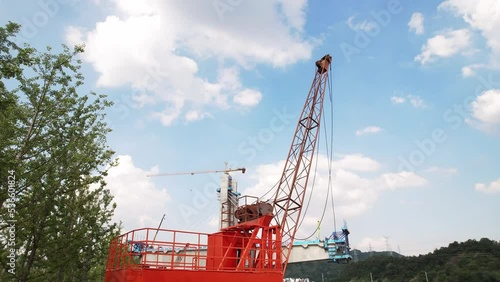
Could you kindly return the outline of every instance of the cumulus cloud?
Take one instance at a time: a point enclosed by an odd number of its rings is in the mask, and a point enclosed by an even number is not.
[[[427,63],[434,62],[438,58],[443,58],[450,57],[460,52],[468,50],[470,46],[471,37],[469,29],[461,29],[457,30],[453,30],[447,31],[442,34],[437,35],[427,40],[427,43],[423,45],[421,49],[421,53],[415,57],[415,61],[419,61],[423,65]]]
[[[332,161],[332,169],[343,169],[355,171],[365,171],[365,172],[378,170],[381,166],[377,161],[365,156],[362,154],[351,154],[345,155],[340,156],[340,159]],[[322,162],[323,167],[327,167],[328,163],[326,158],[319,158]]]
[[[373,174],[380,170],[381,165],[375,160],[361,154],[342,155],[331,163],[333,178],[333,185],[332,189],[334,194],[336,214],[341,218],[353,217],[365,213],[377,203],[380,194],[394,190],[422,186],[428,184],[426,179],[412,172],[401,172],[397,173],[387,172],[370,177],[365,177],[363,173]],[[309,185],[304,206],[305,210],[310,197],[312,197],[307,212],[307,216],[298,232],[298,236],[308,236],[316,227],[316,223],[320,218],[323,212],[325,200],[328,194],[329,164],[326,155],[319,154],[317,170],[312,169],[309,181]],[[258,181],[255,185],[246,189],[243,194],[248,195],[261,196],[270,191],[263,199],[273,199],[275,190],[269,190],[278,181],[283,169],[284,161],[258,166],[252,177]],[[327,212],[323,220],[328,223],[333,221],[331,212]],[[314,178],[314,188],[311,187]],[[342,195],[342,197],[335,197],[335,195]],[[313,188],[315,193],[310,194]]]
[[[475,74],[473,70],[470,66],[465,66],[463,67],[462,68],[462,76],[465,77],[470,77],[475,75]]]
[[[315,39],[304,38],[303,28],[306,20],[305,11],[307,0],[291,1],[287,0],[230,2],[222,11],[209,1],[163,1],[159,0],[127,1],[113,1],[114,9],[106,18],[88,30],[73,26],[68,27],[66,31],[66,39],[69,44],[86,43],[86,52],[82,55],[84,61],[90,63],[99,76],[97,82],[98,86],[107,87],[117,87],[128,86],[138,93],[134,99],[141,106],[156,105],[151,115],[166,125],[170,125],[183,115],[186,121],[200,120],[193,114],[186,114],[193,110],[204,112],[215,109],[228,109],[234,105],[252,107],[259,103],[262,95],[257,89],[243,85],[239,70],[248,70],[260,64],[282,67],[310,58]],[[214,62],[218,75],[214,78],[199,70],[206,64]]]
[[[158,167],[153,167],[147,171],[135,166],[132,157],[127,155],[122,155],[117,157],[119,160],[119,165],[109,169],[109,173],[105,178],[108,188],[114,197],[114,201],[117,205],[113,220],[116,222],[122,221],[124,230],[129,230],[142,227],[156,226],[158,218],[153,218],[166,212],[170,197],[165,188],[156,187],[151,178],[145,177],[149,174],[153,174],[158,173]]]
[[[262,98],[262,94],[258,91],[250,89],[246,89],[236,94],[233,99],[234,103],[244,106],[254,106],[258,104]]]
[[[500,124],[500,89],[492,89],[482,93],[481,95],[477,96],[475,100],[470,104],[472,119],[468,119],[467,122],[483,130],[488,131],[493,131],[499,128]]]
[[[459,171],[455,168],[451,168],[453,167],[448,168],[444,167],[432,166],[423,171],[429,173],[434,173],[444,175],[452,175],[457,173]]]
[[[283,13],[288,24],[292,27],[299,31],[302,31],[306,21],[305,9],[307,5],[307,0],[281,0],[277,2],[281,5]]]
[[[482,193],[491,194],[496,193],[500,193],[500,178],[494,181],[489,184],[479,183],[475,184],[475,190]]]
[[[194,121],[200,120],[209,117],[213,117],[210,113],[197,111],[196,110],[192,110],[188,112],[187,111],[185,118],[185,120],[189,122]]]
[[[410,31],[414,31],[416,34],[420,34],[419,35],[424,33],[424,28],[423,24],[424,20],[424,17],[422,13],[414,12],[416,13],[413,13],[410,20],[408,24],[409,28]]]
[[[464,78],[476,76],[476,70],[479,69],[487,67],[485,64],[474,64],[470,65],[462,67],[462,75]]]
[[[395,96],[391,97],[391,103],[394,104],[402,104],[406,102],[406,98],[398,96]]]
[[[396,173],[386,173],[381,175],[377,180],[381,187],[393,190],[400,188],[411,187],[417,187],[427,184],[427,180],[413,172],[403,171]]]
[[[408,99],[412,106],[416,108],[426,108],[427,106],[423,99],[421,97],[413,95],[408,95]]]
[[[407,95],[406,97],[398,96],[392,96],[391,99],[390,98],[392,104],[403,104],[407,102],[409,102],[413,107],[418,108],[428,108],[428,106],[425,102],[420,96],[414,95]]]
[[[488,47],[492,50],[493,57],[497,62],[493,62],[498,67],[498,61],[500,58],[500,38],[498,35],[498,30],[500,30],[500,2],[496,0],[478,0],[474,1],[458,0],[448,0],[439,5],[439,9],[453,12],[456,16],[460,17],[474,29],[479,31],[485,39]]]
[[[375,22],[366,20],[360,21],[355,23],[354,21],[355,17],[353,16],[352,16],[348,18],[347,23],[348,25],[351,29],[356,31],[359,30],[367,32],[369,32],[377,28],[377,24]]]
[[[377,126],[369,126],[362,129],[356,130],[355,134],[357,135],[355,136],[360,136],[368,134],[372,134],[377,133],[381,131],[381,128]]]

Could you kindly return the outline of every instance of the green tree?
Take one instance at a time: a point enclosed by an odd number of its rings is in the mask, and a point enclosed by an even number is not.
[[[12,40],[19,30],[19,25],[11,23],[0,29],[0,146],[0,218],[7,221],[12,214],[8,209],[15,206],[15,273],[9,265],[8,256],[12,248],[8,246],[11,230],[5,222],[0,227],[0,261],[3,269],[0,273],[0,281],[11,279],[21,281],[101,281],[109,240],[118,233],[118,226],[110,221],[115,207],[104,179],[109,168],[115,165],[112,161],[113,152],[106,143],[106,136],[110,131],[104,121],[104,110],[112,104],[104,96],[92,93],[85,96],[77,92],[85,80],[79,70],[81,63],[76,56],[84,50],[80,45],[71,50],[64,45],[61,53],[54,53],[50,47],[44,52],[39,52],[28,46],[19,47]],[[15,187],[15,203],[9,193],[7,187]],[[15,176],[15,184],[9,183]]]

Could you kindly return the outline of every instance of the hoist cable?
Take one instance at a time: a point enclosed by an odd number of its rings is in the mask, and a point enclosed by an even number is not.
[[[322,221],[323,221],[327,206],[329,196],[331,195],[332,204],[334,221],[334,225],[336,225],[334,205],[333,203],[332,172],[333,148],[333,102],[332,93],[331,78],[332,77],[328,76],[328,84],[329,96],[331,112],[331,125],[330,129],[331,143],[331,150],[328,150],[328,144],[329,146],[328,138],[328,134],[326,128],[327,127],[323,127],[325,131],[325,144],[328,162],[329,177],[327,193],[323,210],[321,217],[317,226],[321,226]],[[307,205],[301,221],[297,229],[299,229],[307,213],[308,208],[312,197],[312,190],[314,189],[314,185],[316,177],[318,159],[319,159],[318,154],[319,150],[317,150],[316,155],[316,165],[314,173],[313,183]],[[312,237],[317,232],[316,228],[312,234],[305,238],[296,238],[299,240],[306,240]],[[323,119],[323,124],[326,124],[325,115],[322,115]],[[319,141],[320,140],[321,130],[318,134]],[[330,66],[330,72],[331,70],[331,64]],[[336,227],[334,227],[334,228],[336,232]]]
[[[275,189],[275,188],[279,183],[281,179],[277,181],[265,194],[260,197],[259,196],[259,200],[263,199],[266,195]]]
[[[329,157],[329,186],[331,190],[330,196],[331,196],[332,211],[333,215],[334,226],[334,230],[335,234],[337,232],[336,227],[337,227],[336,222],[335,206],[334,199],[334,194],[332,176],[332,167],[334,143],[334,115],[333,96],[331,76],[329,76],[328,82],[329,92],[330,104],[331,124],[330,128],[331,144],[330,143],[331,149]],[[331,73],[331,63],[329,67],[330,68],[329,72]]]
[[[300,222],[297,228],[297,230],[299,230],[306,216],[312,197],[315,185],[316,178],[318,165],[319,154],[319,150],[316,150],[316,160],[315,164],[313,180],[312,183],[306,208],[303,214]],[[306,240],[313,236],[316,231],[316,229],[311,235],[305,238],[301,238],[298,240]],[[325,205],[324,210],[326,210],[326,205],[327,203],[325,201]],[[320,130],[318,133],[318,139],[320,136]]]

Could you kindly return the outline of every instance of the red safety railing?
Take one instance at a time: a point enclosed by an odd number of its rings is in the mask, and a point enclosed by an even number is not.
[[[206,270],[215,271],[255,271],[280,272],[282,268],[282,260],[281,239],[278,227],[260,226],[250,226],[230,228],[223,231],[211,234],[162,229],[143,228],[131,231],[113,239],[111,243],[106,267],[107,271],[111,271],[127,269],[161,269],[202,271]]]

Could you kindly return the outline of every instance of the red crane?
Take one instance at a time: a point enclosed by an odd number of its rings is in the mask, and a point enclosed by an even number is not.
[[[289,246],[287,250],[291,250],[295,236],[297,230],[308,181],[317,142],[323,108],[325,92],[328,79],[328,73],[332,58],[330,55],[326,55],[316,62],[317,69],[307,98],[297,125],[295,133],[278,187],[273,204],[274,218],[277,225],[281,227],[281,231],[283,243]],[[284,265],[283,269],[286,270],[286,265],[291,252],[287,251],[285,254]]]
[[[330,55],[326,55],[316,62],[316,72],[297,126],[287,159],[274,199],[272,203],[262,202],[256,197],[244,196],[240,198],[241,205],[235,213],[238,223],[211,234],[164,229],[144,228],[130,231],[112,240],[106,266],[105,282],[120,281],[219,281],[223,282],[236,281],[240,282],[261,281],[281,282],[284,275],[300,217],[318,136],[329,69],[332,59]]]

